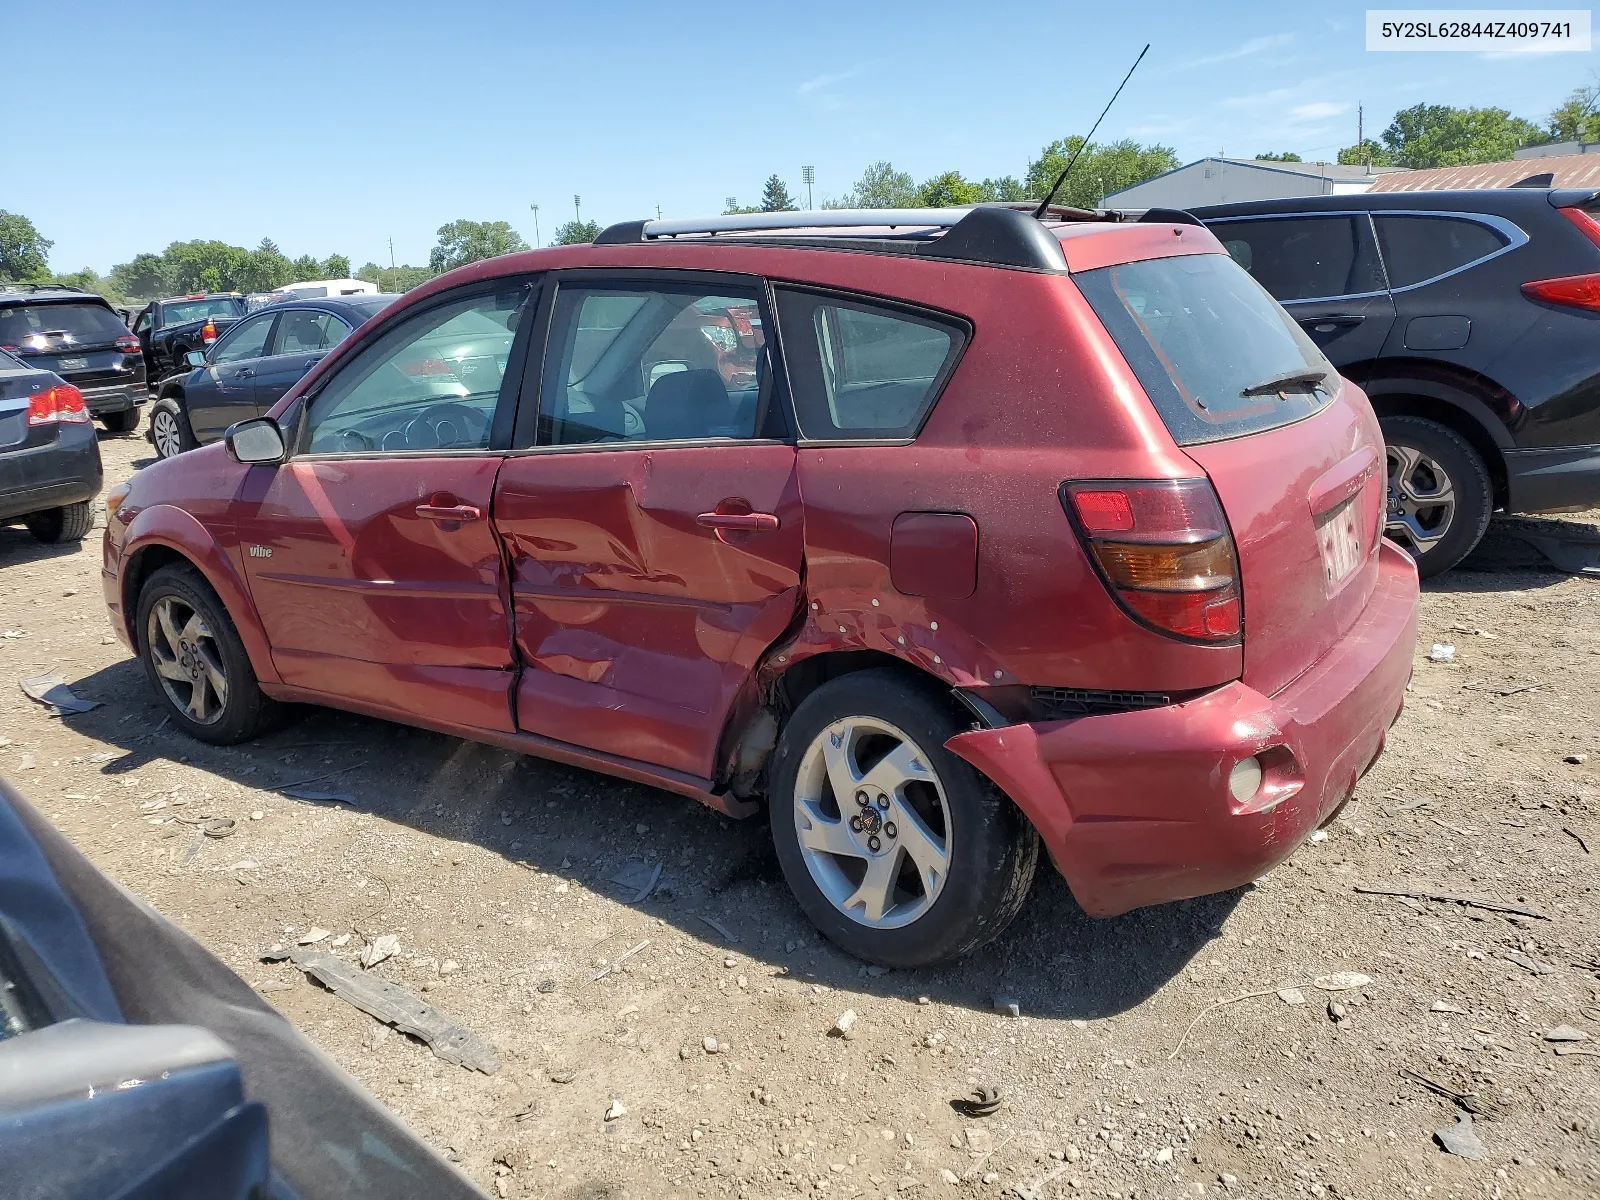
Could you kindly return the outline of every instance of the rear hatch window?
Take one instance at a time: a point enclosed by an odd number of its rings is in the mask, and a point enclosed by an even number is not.
[[[0,348],[26,356],[39,353],[57,354],[79,348],[101,348],[111,346],[117,338],[127,336],[128,328],[111,308],[99,304],[83,302],[62,302],[0,308]]]
[[[162,328],[187,324],[213,317],[229,317],[241,315],[244,310],[243,302],[230,297],[222,297],[175,303],[167,303],[162,308]]]
[[[1243,436],[1290,424],[1325,408],[1339,387],[1335,369],[1271,296],[1226,254],[1197,254],[1120,264],[1076,274],[1072,277],[1123,354],[1175,441],[1185,446]]]

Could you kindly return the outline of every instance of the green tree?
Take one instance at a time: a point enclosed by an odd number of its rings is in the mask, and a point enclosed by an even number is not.
[[[1394,166],[1393,157],[1380,143],[1371,139],[1366,139],[1354,145],[1338,151],[1337,162],[1344,165]]]
[[[288,282],[297,282],[314,279],[321,277],[322,265],[314,256],[308,254],[300,256],[293,260],[291,267],[292,279]]]
[[[1291,152],[1264,152],[1254,155],[1255,161],[1270,161],[1298,163],[1303,161],[1299,154]]]
[[[924,182],[917,190],[912,201],[913,207],[944,207],[969,205],[981,202],[984,198],[981,185],[968,181],[958,171],[947,171]]]
[[[597,222],[573,220],[560,225],[555,232],[554,245],[569,245],[591,243],[600,235],[601,227]]]
[[[438,242],[430,254],[429,267],[438,274],[472,262],[530,249],[518,233],[505,221],[480,222],[467,220],[458,220],[439,227]]]
[[[1565,102],[1551,113],[1547,123],[1550,141],[1561,142],[1575,141],[1592,142],[1600,141],[1600,80],[1593,84],[1576,88]]]
[[[774,174],[769,177],[764,186],[760,207],[760,211],[794,211],[798,207],[778,175]]]
[[[296,274],[295,267],[270,238],[263,238],[257,248],[250,252],[241,278],[237,282],[241,291],[262,292],[269,291],[304,277]]]
[[[40,282],[51,282],[77,288],[83,291],[101,295],[113,303],[122,303],[126,298],[114,279],[101,276],[90,267],[85,267],[79,271],[68,273],[57,273]]]
[[[152,299],[167,295],[174,290],[168,281],[166,260],[163,256],[146,252],[138,254],[129,263],[117,264],[112,267],[110,278],[126,298]]]
[[[401,265],[391,268],[381,268],[375,263],[368,261],[353,277],[376,284],[382,293],[403,293],[434,277],[434,273],[427,268],[408,265]]]
[[[173,242],[163,253],[165,282],[172,291],[180,293],[242,289],[248,282],[250,251],[213,240],[196,240],[188,242]]]
[[[836,202],[825,202],[823,208],[884,208],[909,207],[914,203],[917,191],[916,184],[910,175],[897,170],[888,161],[879,161],[869,165],[849,193]]]
[[[48,275],[48,253],[54,244],[52,240],[44,238],[30,220],[24,216],[0,210],[0,281],[35,281]]]
[[[985,178],[978,186],[981,201],[1011,203],[1020,202],[1026,199],[1026,191],[1022,182],[1009,175],[994,179]]]
[[[1127,139],[1104,145],[1090,144],[1082,150],[1072,172],[1055,199],[1054,203],[1089,209],[1096,208],[1104,196],[1175,169],[1180,165],[1173,148],[1160,145],[1144,146]],[[1043,199],[1071,158],[1084,144],[1084,138],[1075,135],[1052,143],[1044,148],[1038,158],[1030,162],[1024,184],[1027,197]]]
[[[340,254],[334,254],[327,257],[322,263],[323,278],[334,279],[350,278],[351,264],[348,257]]]
[[[1520,146],[1543,143],[1546,133],[1532,123],[1499,108],[1454,108],[1449,106],[1420,104],[1398,112],[1390,126],[1383,132],[1382,141],[1396,165],[1413,168],[1433,168],[1509,160]]]

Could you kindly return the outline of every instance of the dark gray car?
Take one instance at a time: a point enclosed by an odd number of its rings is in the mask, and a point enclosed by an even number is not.
[[[192,354],[190,371],[167,379],[151,412],[149,436],[159,456],[164,458],[220,439],[232,423],[264,414],[335,345],[397,298],[393,295],[377,294],[281,302],[246,316],[223,335],[204,355]]]
[[[1600,189],[1515,188],[1303,197],[1208,207],[1193,210],[1232,254],[1297,320],[1341,373],[1368,391],[1388,444],[1389,499],[1388,534],[1413,552],[1424,577],[1447,569],[1469,554],[1487,528],[1491,511],[1532,512],[1588,507],[1600,502]]]
[[[139,408],[148,398],[146,370],[138,338],[131,333],[116,310],[104,298],[64,285],[8,284],[0,287],[0,349],[55,375],[78,388],[90,413],[112,433],[131,433],[138,424]]]
[[[47,543],[81,540],[93,525],[93,501],[102,485],[102,468],[97,438],[83,394],[56,374],[28,364],[0,350],[0,525],[22,520],[36,538]]]

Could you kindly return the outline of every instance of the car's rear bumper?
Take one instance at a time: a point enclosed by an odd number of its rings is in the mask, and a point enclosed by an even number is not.
[[[1588,508],[1600,505],[1600,446],[1574,446],[1551,449],[1509,450],[1504,453],[1507,471],[1508,511],[1520,513],[1531,513],[1565,509]]]
[[[1238,681],[1183,703],[1149,710],[973,731],[955,736],[947,746],[989,776],[1027,813],[1085,911],[1107,917],[1146,905],[1208,894],[1246,884],[1282,861],[1343,802],[1383,748],[1387,731],[1401,712],[1416,639],[1418,584],[1414,562],[1387,541],[1380,549],[1379,581],[1359,621],[1329,652],[1275,696],[1269,697]],[[1235,762],[1257,755],[1266,767],[1262,788],[1242,803],[1231,795],[1228,778]]]
[[[149,398],[149,389],[143,377],[109,385],[77,385],[84,397],[86,407],[94,414],[125,411],[146,403]]]
[[[46,445],[0,452],[4,468],[0,475],[0,520],[8,520],[90,499],[98,495],[103,477],[97,439],[93,427],[86,423],[60,426],[56,439]]]

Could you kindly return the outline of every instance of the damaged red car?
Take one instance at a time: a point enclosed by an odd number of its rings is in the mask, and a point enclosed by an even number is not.
[[[863,959],[908,966],[955,958],[997,936],[1025,900],[1041,846],[1091,915],[1235,888],[1268,870],[1334,814],[1381,751],[1411,672],[1418,588],[1412,559],[1384,538],[1385,450],[1371,407],[1205,229],[1183,215],[980,208],[764,215],[613,225],[594,243],[476,262],[417,289],[349,336],[266,415],[236,424],[222,443],[156,463],[110,493],[103,575],[111,619],[184,731],[220,745],[252,737],[285,701],[334,706],[644,781],[743,817],[765,810],[782,868],[802,908],[830,939]]]

